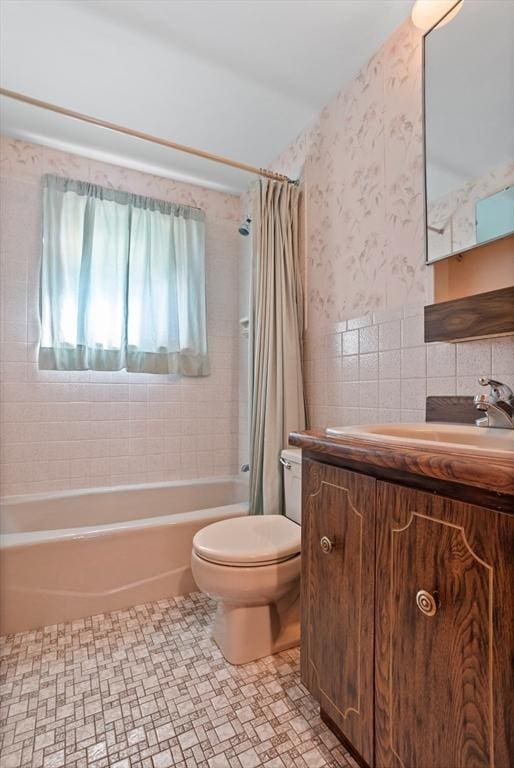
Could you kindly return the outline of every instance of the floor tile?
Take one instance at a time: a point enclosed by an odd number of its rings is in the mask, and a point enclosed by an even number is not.
[[[236,668],[225,661],[210,636],[215,604],[199,592],[188,596],[141,605],[130,609],[0,638],[0,691],[2,698],[0,721],[1,765],[7,768],[219,768],[345,768],[355,765],[319,717],[317,704],[299,682],[299,649],[295,649]]]

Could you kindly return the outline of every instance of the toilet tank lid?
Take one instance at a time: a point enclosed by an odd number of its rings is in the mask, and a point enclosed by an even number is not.
[[[281,457],[285,460],[297,464],[301,464],[302,458],[302,450],[299,448],[287,448],[282,450]]]
[[[280,562],[299,554],[301,545],[301,529],[297,524],[281,515],[258,515],[232,518],[211,524],[196,533],[193,540],[193,549],[199,557],[213,563],[237,566],[263,565]]]

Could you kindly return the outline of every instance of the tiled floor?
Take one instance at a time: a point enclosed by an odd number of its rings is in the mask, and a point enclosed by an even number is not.
[[[298,648],[242,667],[228,666],[208,634],[214,605],[200,593],[169,600],[7,637],[1,639],[0,726],[2,741],[0,765],[4,768],[39,766],[46,768],[126,768],[137,766],[148,768],[251,768],[321,768],[327,766],[357,766],[319,719],[316,704],[299,683],[299,655]]]

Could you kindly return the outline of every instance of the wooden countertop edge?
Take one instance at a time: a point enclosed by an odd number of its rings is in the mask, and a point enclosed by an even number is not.
[[[414,475],[457,484],[463,486],[471,486],[498,494],[514,496],[514,453],[512,459],[488,458],[486,460],[460,453],[452,453],[439,449],[424,450],[418,446],[403,444],[392,445],[379,440],[362,440],[356,437],[337,438],[328,435],[321,429],[302,432],[292,432],[289,437],[290,445],[342,459],[346,459],[382,469],[389,469]]]

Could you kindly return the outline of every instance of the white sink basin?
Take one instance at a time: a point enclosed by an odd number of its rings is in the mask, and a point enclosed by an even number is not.
[[[438,444],[442,448],[463,451],[467,453],[506,457],[510,454],[514,456],[514,429],[485,428],[473,426],[438,423],[407,423],[379,424],[326,428],[326,434],[336,437],[348,437],[399,444],[437,448]]]

